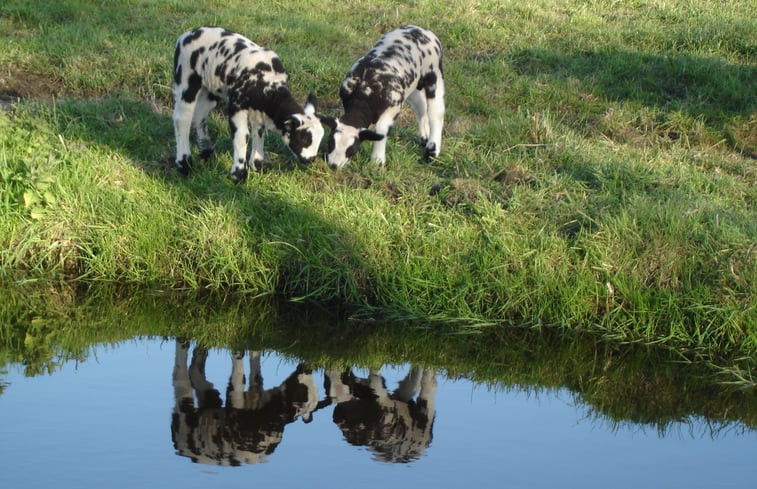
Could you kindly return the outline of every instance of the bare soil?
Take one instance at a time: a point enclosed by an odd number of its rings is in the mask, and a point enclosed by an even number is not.
[[[61,95],[63,90],[53,81],[40,75],[21,71],[15,71],[5,75],[0,76],[0,106],[5,108],[22,100],[39,99],[49,99]]]

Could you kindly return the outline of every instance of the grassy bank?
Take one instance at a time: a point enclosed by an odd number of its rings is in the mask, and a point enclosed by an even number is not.
[[[298,3],[131,1],[113,3],[8,0],[0,9],[0,100],[11,106],[0,114],[0,276],[5,281],[64,277],[90,283],[130,283],[162,288],[235,289],[257,296],[274,295],[351,304],[363,314],[440,319],[482,326],[501,323],[588,331],[614,340],[659,343],[727,365],[757,359],[757,211],[757,44],[757,9],[748,2],[732,2],[727,9],[714,2],[568,2],[325,2],[318,0]],[[294,164],[276,137],[268,136],[269,170],[236,187],[229,179],[230,140],[221,114],[210,125],[218,136],[217,156],[187,180],[172,171],[171,62],[174,40],[182,31],[200,24],[224,25],[278,51],[289,71],[297,98],[317,92],[324,112],[338,115],[338,84],[349,67],[384,32],[406,22],[434,29],[446,47],[447,115],[441,158],[422,164],[410,110],[404,112],[389,139],[386,170],[380,171],[367,161],[367,150],[343,172],[329,171],[321,160],[307,167]]]

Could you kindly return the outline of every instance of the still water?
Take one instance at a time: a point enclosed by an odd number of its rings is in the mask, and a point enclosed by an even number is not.
[[[524,387],[493,388],[433,370],[406,365],[387,365],[380,369],[311,369],[273,351],[234,353],[222,350],[206,350],[170,339],[137,339],[95,348],[83,362],[68,361],[52,374],[27,377],[19,364],[9,364],[0,375],[4,386],[0,399],[0,488],[286,487],[337,488],[437,487],[558,488],[657,488],[757,488],[757,431],[737,422],[714,428],[705,418],[686,418],[661,430],[628,422],[610,422],[589,412],[568,390]]]

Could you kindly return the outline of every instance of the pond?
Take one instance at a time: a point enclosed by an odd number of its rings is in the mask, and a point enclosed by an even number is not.
[[[457,335],[417,328],[395,340],[385,338],[394,326],[358,325],[296,313],[297,318],[275,307],[262,315],[270,326],[244,324],[245,340],[236,339],[232,348],[203,345],[210,340],[163,335],[162,321],[178,321],[184,330],[199,317],[199,306],[184,315],[168,303],[127,300],[97,305],[75,299],[63,309],[12,300],[3,312],[5,352],[0,360],[0,459],[0,486],[9,488],[88,487],[287,487],[460,487],[468,483],[483,487],[629,487],[748,488],[757,480],[754,392],[705,383],[694,366],[660,360],[658,353],[627,346],[609,349],[579,339],[549,338],[530,332],[499,339],[510,351],[503,356],[487,353],[470,364],[460,362],[493,340],[485,334]],[[239,310],[226,304],[207,309],[202,325],[221,329],[255,315],[249,305]],[[433,347],[422,349],[411,338],[434,339]],[[23,346],[12,339],[23,328]],[[157,334],[133,334],[141,328]]]

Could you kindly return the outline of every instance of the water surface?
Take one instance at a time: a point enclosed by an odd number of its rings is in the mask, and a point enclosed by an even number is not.
[[[431,368],[401,363],[371,369],[348,366],[313,368],[273,349],[232,353],[224,349],[204,349],[174,339],[141,338],[94,347],[84,361],[66,361],[49,375],[25,376],[22,364],[10,363],[0,378],[5,385],[0,398],[0,486],[5,488],[258,487],[464,487],[468,485],[503,488],[621,487],[752,488],[757,478],[757,431],[740,421],[718,422],[696,413],[657,425],[607,417],[566,387],[550,388],[528,385],[477,383],[438,366]]]

